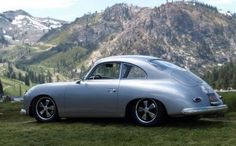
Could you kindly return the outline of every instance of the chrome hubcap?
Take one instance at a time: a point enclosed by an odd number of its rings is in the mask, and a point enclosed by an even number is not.
[[[155,120],[157,116],[158,112],[158,110],[157,105],[155,101],[151,99],[143,99],[139,101],[138,101],[136,105],[136,115],[139,120],[144,123],[149,123]]]
[[[40,118],[44,120],[48,120],[54,116],[55,112],[55,104],[53,100],[47,97],[42,97],[44,98],[41,98],[37,101],[36,106],[36,113]]]

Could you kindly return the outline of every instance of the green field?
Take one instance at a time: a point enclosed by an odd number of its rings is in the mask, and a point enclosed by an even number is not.
[[[23,93],[29,89],[30,88],[23,83],[23,82],[13,79],[9,79],[5,77],[0,77],[1,80],[3,84],[4,93],[5,95],[14,96],[19,96],[25,94]]]
[[[149,145],[208,145],[236,145],[236,93],[225,93],[223,94],[225,102],[229,105],[229,112],[225,113],[225,117],[215,118],[203,118],[198,121],[186,121],[177,119],[169,120],[167,123],[160,126],[152,127],[140,127],[130,122],[123,119],[66,119],[59,122],[42,124],[37,122],[32,118],[20,115],[19,112],[21,105],[20,103],[0,103],[0,144],[4,146],[7,145],[31,146],[38,145],[82,145],[88,146],[95,145],[93,146],[129,145],[137,146],[142,145],[146,146]]]

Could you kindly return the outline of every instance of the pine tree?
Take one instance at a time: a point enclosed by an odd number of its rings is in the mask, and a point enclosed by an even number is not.
[[[0,80],[0,95],[4,94],[3,87],[1,79]]]
[[[52,75],[48,70],[47,75],[47,82],[51,83],[52,81]]]
[[[28,86],[30,85],[30,79],[28,74],[26,74],[25,79],[25,85],[29,85]]]
[[[234,74],[232,80],[232,88],[235,89],[236,89],[236,74]],[[236,71],[236,70],[235,69],[235,71]]]
[[[58,74],[56,76],[56,81],[59,82],[60,80],[60,78]]]
[[[19,96],[22,96],[22,88],[20,84],[19,87]]]

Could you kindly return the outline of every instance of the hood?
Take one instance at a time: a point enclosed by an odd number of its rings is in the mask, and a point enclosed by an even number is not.
[[[52,83],[46,83],[38,85],[36,86],[66,86],[64,85],[76,84],[73,82],[56,82]]]
[[[186,85],[187,86],[196,86],[201,84],[205,82],[199,77],[190,71],[186,70],[176,70],[178,69],[174,70],[171,72],[171,76],[177,81],[182,84]]]
[[[27,95],[33,92],[44,91],[48,91],[48,90],[61,88],[62,89],[68,85],[75,84],[75,82],[58,82],[56,83],[50,83],[40,84],[33,87],[29,89],[26,93],[26,95]]]

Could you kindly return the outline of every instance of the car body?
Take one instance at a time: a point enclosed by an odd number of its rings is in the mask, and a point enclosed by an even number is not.
[[[129,116],[133,117],[139,124],[148,126],[160,123],[165,116],[183,116],[194,115],[213,114],[227,110],[227,105],[223,104],[220,96],[204,81],[190,71],[177,66],[161,59],[149,56],[131,55],[125,55],[123,56],[114,56],[101,59],[97,61],[87,74],[84,79],[76,82],[54,83],[50,83],[38,85],[32,88],[24,95],[24,99],[22,112],[34,117],[39,121],[45,122],[54,120],[59,117],[122,117]],[[51,117],[53,115],[56,117]]]

